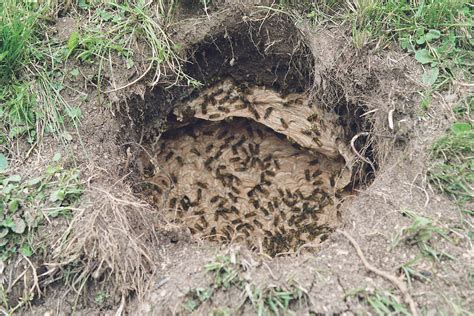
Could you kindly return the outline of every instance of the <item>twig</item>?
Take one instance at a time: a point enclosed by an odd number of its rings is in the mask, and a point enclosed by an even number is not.
[[[355,154],[362,160],[370,165],[374,173],[376,172],[375,168],[372,162],[366,158],[361,155],[356,149],[354,144],[358,137],[363,136],[367,136],[370,134],[367,132],[363,132],[354,136],[351,140],[351,147]]]
[[[397,286],[400,291],[403,295],[404,301],[409,305],[410,311],[413,316],[419,316],[415,301],[413,299],[409,293],[407,286],[402,280],[395,276],[385,271],[379,269],[374,266],[367,261],[359,245],[347,232],[343,231],[338,231],[347,238],[355,249],[357,253],[364,265],[366,269],[386,279],[391,282],[396,286]]]

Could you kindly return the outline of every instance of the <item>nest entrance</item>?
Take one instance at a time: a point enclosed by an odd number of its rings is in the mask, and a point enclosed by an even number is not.
[[[335,124],[337,117],[325,112],[307,100],[304,94],[294,93],[284,95],[274,90],[260,86],[246,87],[237,86],[232,80],[224,80],[205,90],[196,98],[177,106],[173,113],[175,117],[174,127],[161,137],[153,154],[142,156],[143,170],[156,170],[143,175],[150,191],[149,198],[171,221],[185,225],[191,233],[203,239],[227,243],[244,241],[250,248],[259,250],[272,256],[296,251],[305,244],[317,244],[325,240],[338,221],[337,209],[345,188],[350,181],[351,171],[347,164],[349,153],[343,143],[339,140],[344,130]]]

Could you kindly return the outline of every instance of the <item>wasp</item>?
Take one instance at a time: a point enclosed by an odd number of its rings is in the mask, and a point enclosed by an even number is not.
[[[241,224],[242,222],[242,220],[240,219],[235,219],[230,222],[234,225]]]
[[[235,196],[230,192],[229,191],[228,195],[231,199],[233,203],[237,203],[238,200],[236,196]]]
[[[257,121],[261,119],[260,115],[253,106],[249,106],[251,107],[248,107],[249,111],[254,115],[256,121],[257,119]]]
[[[314,133],[316,136],[321,136],[321,134],[319,130],[314,126],[313,126],[311,130],[313,134]]]
[[[244,166],[248,166],[246,165],[250,162],[251,158],[250,156],[247,156],[243,162],[240,163]]]
[[[235,109],[238,110],[243,110],[247,108],[247,104],[245,102],[243,103],[239,103],[235,105]]]
[[[199,216],[200,215],[204,215],[205,213],[205,211],[203,210],[198,210],[200,211],[195,211],[194,214]]]
[[[270,170],[266,170],[265,173],[267,175],[273,177],[276,175],[275,172],[274,172]]]
[[[269,162],[272,158],[273,157],[272,154],[268,154],[263,160],[263,162]]]
[[[296,191],[295,189],[295,192],[300,199],[304,199],[304,195],[303,194],[300,190],[301,189],[297,189]]]
[[[210,120],[215,119],[216,119],[220,117],[221,115],[217,113],[215,114],[213,114],[209,115],[209,119],[212,119]]]
[[[192,235],[196,234],[197,233],[196,230],[190,227],[188,227],[188,228]]]
[[[284,191],[280,188],[277,188],[277,190],[280,196],[282,197],[286,196],[285,195]]]
[[[229,113],[230,111],[227,107],[219,106],[217,108],[220,112]]]
[[[290,210],[290,212],[297,213],[301,213],[301,208],[297,207],[292,207]]]
[[[191,205],[191,201],[188,196],[185,195],[180,201],[181,206],[183,210],[187,211],[189,209]]]
[[[260,207],[260,209],[265,216],[269,216],[270,214],[270,213],[266,208],[262,207]]]
[[[320,170],[316,170],[312,175],[313,179],[314,178],[322,174],[322,171]]]
[[[236,168],[235,171],[239,172],[243,172],[248,170],[248,168],[246,167],[238,167],[240,168]]]
[[[256,213],[255,212],[251,212],[246,214],[243,216],[246,218],[248,218],[256,216]]]
[[[302,130],[301,133],[307,136],[312,136],[312,131],[310,130]]]
[[[197,186],[198,186],[203,189],[208,189],[208,185],[205,183],[201,182],[197,181],[199,182],[196,182]]]
[[[202,103],[201,106],[201,111],[203,115],[207,115],[207,105],[206,103]]]
[[[323,184],[323,181],[321,180],[317,180],[313,182],[313,184],[314,186]]]
[[[273,206],[272,202],[268,202],[267,204],[268,208],[271,212],[274,212],[275,211]]]
[[[260,153],[260,144],[256,144],[254,148],[254,153],[255,155],[259,155]]]
[[[255,199],[250,199],[249,202],[253,205],[255,209],[258,209],[260,206],[259,201]]]
[[[248,197],[252,197],[254,194],[254,189],[252,189],[248,191],[247,194]]]
[[[284,129],[288,129],[289,126],[287,124],[283,118],[280,118],[280,122],[282,125]]]
[[[239,157],[233,157],[229,159],[229,162],[237,162],[241,160],[241,158]]]
[[[224,103],[230,99],[230,95],[228,94],[226,95],[222,98],[219,100],[219,104],[223,104]]]
[[[276,159],[273,160],[273,161],[275,165],[275,168],[278,170],[280,170],[280,164],[278,160]]]
[[[269,236],[267,237],[272,237],[273,236],[271,232],[267,230],[263,230],[265,235]]]
[[[236,136],[232,135],[228,137],[223,141],[227,144],[227,148],[228,147],[231,141],[235,139],[235,137]]]
[[[239,194],[242,192],[237,188],[235,186],[231,186],[231,189],[234,193]]]
[[[206,220],[204,216],[201,216],[200,219],[201,222],[205,229],[206,228],[210,225],[209,224],[207,220]]]
[[[280,220],[280,218],[278,214],[276,214],[274,215],[273,224],[275,226],[279,226]]]
[[[279,209],[279,204],[278,199],[277,197],[273,197],[273,204],[275,208]]]
[[[176,175],[173,173],[170,174],[171,181],[175,184],[179,183],[178,182],[178,179]]]
[[[240,213],[238,209],[234,206],[231,206],[230,209],[231,212],[238,214]]]
[[[273,107],[269,107],[265,109],[264,115],[264,119],[268,119],[271,114],[273,110]]]
[[[190,151],[195,154],[195,155],[200,157],[201,155],[199,151],[195,148],[193,147]]]
[[[216,227],[215,226],[211,228],[209,236],[210,235],[211,236],[215,236],[217,234]]]
[[[166,162],[172,158],[174,154],[175,153],[171,151],[165,156],[165,160]]]
[[[195,229],[199,231],[203,231],[204,228],[200,225],[199,225],[197,222],[194,226]]]
[[[201,201],[202,197],[202,189],[200,188],[198,188],[197,193],[197,200],[198,202]]]
[[[288,225],[291,226],[293,226],[295,222],[297,216],[296,215],[292,215],[289,219],[288,221]]]
[[[176,205],[177,199],[178,198],[172,198],[169,203],[169,208],[170,208],[174,209]]]
[[[237,147],[234,145],[232,145],[231,148],[232,148],[232,152],[234,155],[238,155]]]
[[[254,219],[253,222],[258,228],[262,229],[263,227],[262,223],[260,222],[256,219]]]
[[[210,171],[211,171],[210,165],[214,159],[214,157],[210,156],[212,157],[210,157],[204,162],[204,166]]]
[[[311,114],[311,115],[307,117],[307,119],[309,122],[313,122],[313,121],[317,120],[318,116],[317,113],[315,113]]]
[[[181,167],[184,166],[184,162],[182,158],[183,157],[177,156],[176,159],[178,163]]]
[[[247,226],[247,223],[242,223],[238,225],[237,224],[236,229],[239,231],[243,229]]]
[[[296,205],[297,201],[293,200],[294,201],[291,201],[285,198],[282,199],[285,204],[289,207],[294,207],[292,206]]]
[[[307,182],[311,181],[311,176],[310,171],[309,169],[305,169],[304,172],[306,181],[309,181]]]
[[[216,203],[220,197],[221,196],[217,195],[213,197],[212,197],[210,201],[212,204]]]
[[[213,148],[215,146],[212,144],[208,144],[210,145],[207,145],[205,151],[207,152],[205,153],[209,153]]]
[[[317,144],[318,147],[322,147],[322,143],[317,137],[313,137],[312,140],[313,142]]]

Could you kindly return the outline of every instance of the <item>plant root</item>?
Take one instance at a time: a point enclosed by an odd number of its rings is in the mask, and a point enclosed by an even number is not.
[[[399,278],[393,275],[388,272],[381,270],[369,263],[366,259],[359,245],[347,232],[343,231],[338,231],[347,238],[355,249],[366,269],[384,278],[394,284],[400,291],[403,295],[404,301],[408,304],[410,309],[410,313],[414,316],[418,316],[419,314],[417,309],[416,304],[413,299],[409,293],[408,288],[405,282]]]

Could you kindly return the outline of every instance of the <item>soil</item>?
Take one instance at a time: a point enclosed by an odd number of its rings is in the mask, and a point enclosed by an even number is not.
[[[417,245],[401,244],[394,247],[393,240],[397,234],[411,223],[402,211],[409,210],[433,219],[444,227],[454,227],[460,223],[460,212],[454,203],[430,187],[425,176],[428,149],[450,124],[450,109],[464,91],[459,88],[434,97],[429,116],[419,112],[419,93],[423,88],[418,82],[421,70],[410,56],[394,48],[382,51],[366,49],[356,50],[347,39],[351,31],[344,26],[312,26],[247,5],[226,4],[206,17],[187,16],[173,27],[173,40],[182,44],[187,56],[186,72],[204,84],[200,87],[136,86],[120,93],[128,95],[127,99],[113,95],[116,111],[106,110],[94,102],[79,102],[71,95],[71,101],[79,104],[84,114],[77,138],[61,150],[75,153],[74,161],[88,180],[89,189],[83,199],[89,206],[105,198],[94,187],[105,188],[119,199],[123,196],[134,201],[133,207],[144,208],[155,228],[156,240],[141,231],[140,217],[129,217],[128,239],[142,242],[150,259],[149,272],[145,274],[146,286],[116,295],[112,287],[104,287],[108,280],[100,277],[87,284],[88,294],[76,305],[75,314],[114,314],[118,310],[127,314],[154,315],[184,313],[183,304],[190,290],[209,286],[213,281],[204,267],[218,255],[234,254],[249,264],[244,278],[262,287],[296,282],[308,295],[304,304],[291,306],[298,314],[353,314],[370,312],[370,308],[360,295],[354,294],[359,289],[386,289],[403,299],[396,287],[381,276],[368,272],[351,244],[339,231],[344,230],[358,242],[367,260],[375,266],[396,275],[401,275],[400,266],[420,255]],[[277,181],[292,187],[292,194],[299,188],[304,195],[318,187],[306,188],[305,170],[323,169],[324,189],[334,198],[335,204],[323,210],[327,216],[308,217],[308,223],[325,224],[324,232],[310,233],[290,247],[258,247],[258,238],[263,236],[263,230],[241,237],[248,243],[239,243],[235,236],[226,236],[222,243],[210,241],[211,227],[198,234],[199,217],[182,214],[169,205],[172,198],[190,190],[190,201],[197,199],[198,179],[209,182],[202,192],[208,207],[214,194],[229,194],[215,177],[215,168],[207,175],[203,157],[191,152],[194,147],[202,156],[208,145],[218,146],[223,141],[216,136],[222,129],[231,135],[250,137],[247,126],[262,130],[263,137],[254,134],[255,145],[260,143],[261,157],[281,151],[282,168],[293,169],[292,174]],[[203,113],[200,105],[204,96],[227,80],[247,91],[266,91],[284,99],[297,93],[328,118],[329,126],[325,146],[315,146],[313,153],[303,137],[294,141],[302,146],[296,148],[281,136],[285,128],[263,120],[265,107],[259,108],[262,123],[248,123],[252,116],[221,112],[241,118],[210,123],[212,112]],[[423,259],[413,267],[430,279],[413,279],[408,290],[421,311],[428,314],[451,313],[456,305],[468,310],[474,307],[471,270],[474,263],[474,256],[464,235],[452,233],[453,242],[435,240],[432,246],[458,259],[438,262]],[[66,314],[73,312],[75,294],[62,295],[63,286],[56,284],[45,289],[47,295],[22,314]],[[241,289],[233,288],[218,293],[195,310],[194,314],[211,314],[225,307],[242,314],[255,314],[251,302],[242,303]],[[51,158],[57,150],[52,139],[46,139],[44,146],[19,168],[31,168]],[[274,234],[283,227],[288,231],[289,212],[276,226],[274,216],[259,215],[258,221]],[[165,175],[171,199],[165,200],[156,188],[156,183]],[[103,288],[112,293],[104,305],[94,302],[94,296]],[[342,184],[333,184],[329,170],[343,174],[344,167],[350,176],[341,177]],[[231,148],[218,162],[236,172],[230,161],[233,156]],[[306,117],[306,106],[299,104],[294,110],[295,117]],[[260,181],[260,174],[249,173],[249,187]],[[180,177],[172,188],[169,181],[172,173]],[[105,260],[105,270],[113,270],[114,262]],[[394,128],[389,127],[388,114],[393,112]],[[278,196],[277,187],[269,186],[269,194]],[[212,223],[215,209],[206,207]],[[128,247],[118,247],[117,259]],[[208,129],[216,129],[212,136],[203,134]],[[92,261],[101,259],[86,251]],[[309,251],[296,251],[305,244]],[[318,165],[310,165],[318,154]],[[181,114],[190,107],[192,115]],[[171,147],[175,156],[167,159]],[[123,212],[131,212],[135,208],[123,208]],[[371,161],[375,170],[362,160]],[[196,134],[189,135],[190,125]],[[128,195],[131,187],[135,196]]]

